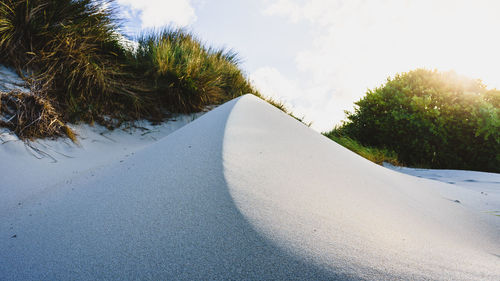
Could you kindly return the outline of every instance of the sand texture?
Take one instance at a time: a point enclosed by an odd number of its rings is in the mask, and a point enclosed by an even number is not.
[[[222,105],[158,141],[139,148],[125,158],[100,164],[97,168],[82,172],[68,180],[57,182],[30,196],[11,196],[22,201],[0,210],[0,280],[365,280],[500,280],[500,217],[485,213],[455,198],[448,184],[402,174],[369,162],[328,139],[254,96],[246,95]]]

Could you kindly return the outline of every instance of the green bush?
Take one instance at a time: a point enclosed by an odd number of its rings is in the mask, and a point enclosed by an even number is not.
[[[465,169],[500,172],[500,91],[487,89],[481,81],[462,77],[453,72],[441,72],[420,69],[397,75],[378,88],[368,91],[365,97],[355,103],[357,107],[353,113],[347,112],[347,119],[341,127],[334,129],[335,133],[355,139],[364,145],[390,149],[397,153],[399,161],[408,165],[433,168]]]

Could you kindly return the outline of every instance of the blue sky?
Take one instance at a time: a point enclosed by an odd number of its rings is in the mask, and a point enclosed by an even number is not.
[[[266,95],[278,98],[287,103],[297,115],[304,115],[306,120],[313,121],[313,128],[319,131],[328,130],[344,118],[344,110],[351,110],[354,102],[363,96],[367,89],[381,85],[387,77],[420,67],[442,70],[453,70],[473,78],[481,78],[488,86],[500,88],[500,54],[500,39],[497,31],[500,26],[500,17],[496,16],[500,8],[500,2],[492,0],[371,0],[240,0],[236,1],[220,0],[117,0],[126,19],[125,30],[131,36],[145,28],[159,28],[166,25],[185,27],[211,46],[230,48],[238,52],[243,61],[242,68],[257,87]]]

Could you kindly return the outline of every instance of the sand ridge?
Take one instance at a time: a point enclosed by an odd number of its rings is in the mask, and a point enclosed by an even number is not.
[[[401,174],[371,163],[329,140],[254,96],[246,95],[222,105],[162,139],[137,151],[122,162],[110,163],[34,196],[10,212],[0,213],[0,280],[106,279],[175,280],[305,280],[358,280],[362,279],[411,280],[497,280],[500,275],[500,252],[499,229],[491,225],[472,209],[444,198],[438,191],[440,183]]]

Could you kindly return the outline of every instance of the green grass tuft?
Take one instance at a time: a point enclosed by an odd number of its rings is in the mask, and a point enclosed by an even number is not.
[[[138,41],[139,45],[137,51],[133,55],[131,64],[135,73],[143,73],[144,88],[148,90],[155,101],[170,111],[185,113],[202,110],[206,105],[219,104],[244,94],[256,92],[238,67],[239,60],[236,53],[222,49],[215,49],[206,47],[193,35],[181,29],[166,28],[160,31],[149,32],[141,36]]]
[[[397,154],[393,151],[387,149],[383,149],[372,147],[364,146],[355,140],[346,136],[343,136],[335,132],[335,130],[331,131],[323,134],[327,137],[348,149],[369,160],[377,164],[381,165],[385,162],[397,166],[401,166],[401,164],[398,160]]]

